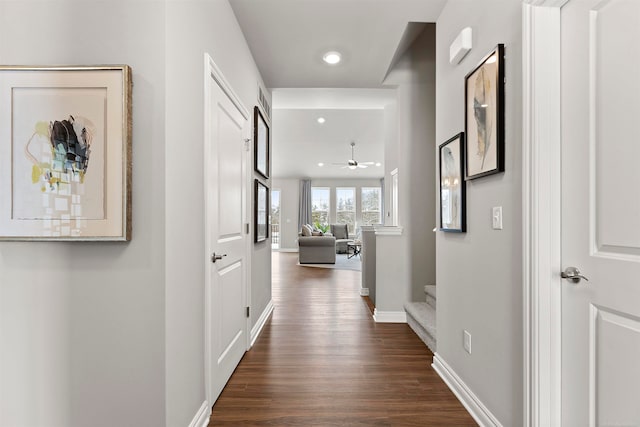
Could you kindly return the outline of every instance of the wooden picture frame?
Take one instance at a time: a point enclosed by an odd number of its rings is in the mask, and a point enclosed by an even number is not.
[[[470,180],[505,171],[504,92],[504,45],[500,44],[483,58],[479,65],[465,77],[465,124],[466,146],[465,179]]]
[[[269,127],[258,106],[254,106],[254,130],[253,134],[254,144],[254,170],[267,180],[269,177],[269,150],[270,132]]]
[[[465,134],[461,132],[440,145],[439,150],[440,194],[440,230],[447,232],[466,232],[466,183],[464,179],[465,139]]]
[[[254,242],[257,243],[265,241],[269,235],[269,211],[270,207],[269,202],[269,188],[257,179],[255,179],[254,192]]]
[[[60,67],[0,66],[0,240],[93,241],[129,241],[131,237],[131,173],[132,91],[131,68],[126,65],[107,66],[70,66]]]

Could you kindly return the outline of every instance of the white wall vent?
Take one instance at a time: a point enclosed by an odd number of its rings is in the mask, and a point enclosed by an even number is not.
[[[258,102],[260,106],[261,106],[263,111],[266,115],[269,121],[271,121],[271,107],[268,100],[267,99],[261,86],[259,84],[258,87]]]

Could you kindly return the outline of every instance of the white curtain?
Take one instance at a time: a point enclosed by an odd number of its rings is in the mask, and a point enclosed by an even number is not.
[[[311,180],[301,180],[300,183],[299,211],[298,214],[298,230],[300,230],[304,224],[311,224],[312,217],[311,212],[312,201],[311,188]]]

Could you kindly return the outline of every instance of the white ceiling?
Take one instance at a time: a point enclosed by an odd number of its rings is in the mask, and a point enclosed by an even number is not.
[[[393,89],[347,89],[325,88],[307,88],[301,89],[293,88],[291,89],[274,89],[272,93],[272,101],[274,108],[285,109],[380,109],[389,104],[395,102],[397,92]]]
[[[435,22],[447,0],[229,0],[267,87],[272,88],[376,88],[380,86],[409,22]],[[322,54],[337,49],[342,55],[343,61],[334,67],[322,62]]]
[[[272,176],[278,178],[376,178],[384,176],[384,168],[374,166],[353,171],[329,165],[334,162],[346,162],[351,156],[349,142],[356,141],[355,160],[384,162],[384,106],[395,101],[395,89],[383,89],[382,82],[390,66],[412,37],[410,22],[435,22],[447,0],[229,0],[254,57],[266,86],[272,89]],[[332,67],[322,62],[322,55],[331,50],[340,51],[343,61]],[[328,121],[323,125],[316,123],[320,115]],[[325,167],[318,167],[317,162],[325,162]]]
[[[279,125],[273,127],[272,137],[273,145],[272,158],[273,176],[279,178],[379,178],[384,176],[384,130],[383,125],[384,113],[382,109],[369,109],[365,110],[353,109],[348,110],[332,109],[321,110],[311,109],[273,109],[273,122]],[[382,167],[371,166],[354,170],[331,165],[331,163],[346,163],[351,157],[350,141],[355,141],[355,159],[359,162],[382,162]],[[318,124],[317,119],[320,115],[326,119],[325,124]],[[323,167],[318,166],[319,161],[325,163]]]

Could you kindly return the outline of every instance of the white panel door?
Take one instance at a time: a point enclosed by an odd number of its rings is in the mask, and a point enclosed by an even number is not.
[[[603,426],[640,426],[640,139],[638,129],[640,122],[640,0],[571,0],[561,10],[562,36],[562,268],[576,267],[589,279],[574,283],[570,280],[562,280],[562,425],[568,427]]]
[[[245,222],[246,158],[244,131],[247,121],[239,110],[214,79],[210,75],[207,84],[208,144],[207,173],[207,245],[209,262],[207,290],[208,306],[209,377],[210,402],[215,401],[246,351],[248,327],[246,313],[247,302],[246,281],[246,235],[242,227]]]

